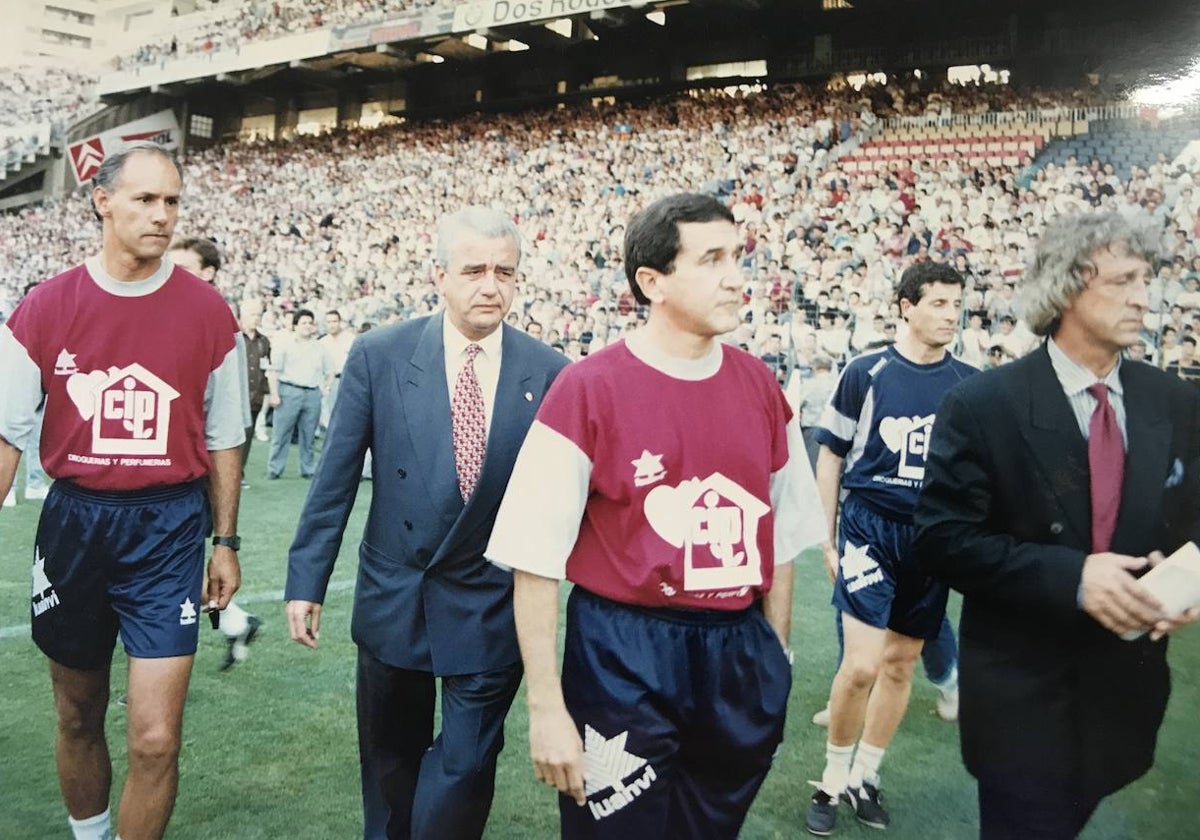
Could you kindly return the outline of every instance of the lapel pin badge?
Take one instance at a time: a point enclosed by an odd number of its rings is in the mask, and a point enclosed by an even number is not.
[[[533,397],[532,393],[527,391],[524,395],[524,399],[528,402],[532,402],[533,398]]]

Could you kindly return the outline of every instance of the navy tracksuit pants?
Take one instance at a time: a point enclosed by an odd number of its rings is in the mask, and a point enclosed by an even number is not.
[[[576,586],[568,602],[562,683],[566,704],[584,740],[585,807],[560,796],[562,838],[650,838],[699,840],[736,837],[782,739],[792,672],[782,645],[758,607],[732,612],[637,608],[604,599]]]

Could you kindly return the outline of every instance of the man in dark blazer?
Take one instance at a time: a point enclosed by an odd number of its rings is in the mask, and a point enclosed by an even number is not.
[[[979,783],[981,837],[1028,840],[1077,837],[1101,799],[1144,774],[1153,763],[1156,738],[1170,692],[1166,634],[1198,615],[1169,616],[1137,577],[1188,540],[1200,540],[1200,399],[1193,388],[1142,363],[1121,359],[1121,351],[1139,339],[1158,237],[1141,222],[1112,214],[1063,218],[1047,228],[1023,282],[1026,321],[1047,343],[1018,361],[968,380],[948,393],[935,420],[915,522],[918,528],[914,550],[929,573],[962,592],[960,729],[965,764]],[[1148,630],[1149,634],[1126,642],[1121,636]]]
[[[503,723],[521,678],[521,662],[513,623],[511,575],[485,561],[483,553],[516,456],[542,398],[567,358],[501,322],[513,302],[521,240],[511,220],[496,211],[471,207],[443,219],[438,230],[436,281],[446,312],[367,332],[355,342],[347,360],[325,450],[306,502],[290,555],[285,596],[291,637],[315,649],[323,601],[369,448],[373,458],[373,498],[361,546],[351,635],[358,646],[357,701],[365,838],[452,840],[481,837],[491,804],[496,760],[503,745]],[[442,679],[442,731],[433,738],[435,680]]]

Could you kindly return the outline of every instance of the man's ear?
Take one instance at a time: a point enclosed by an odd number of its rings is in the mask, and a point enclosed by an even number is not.
[[[644,296],[654,303],[660,303],[663,298],[663,291],[660,280],[665,276],[660,272],[652,268],[642,266],[635,271],[635,279]]]
[[[93,189],[92,197],[93,206],[96,213],[102,218],[107,218],[111,215],[111,211],[109,207],[109,197],[108,192],[103,188],[98,186]]]

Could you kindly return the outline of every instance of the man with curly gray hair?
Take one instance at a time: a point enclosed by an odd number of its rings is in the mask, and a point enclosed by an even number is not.
[[[979,782],[981,838],[1076,838],[1102,799],[1145,773],[1153,763],[1156,738],[1169,695],[1166,635],[1200,613],[1169,614],[1137,577],[1189,540],[1200,540],[1200,398],[1196,389],[1143,363],[1121,358],[1138,340],[1149,298],[1156,239],[1149,220],[1099,214],[1061,218],[1046,228],[1024,282],[1025,318],[1045,344],[1019,360],[965,381],[947,394],[935,421],[926,462],[925,484],[916,509],[914,550],[928,573],[963,593],[960,657],[960,728],[965,765]]]
[[[1158,234],[1156,226],[1148,216],[1126,217],[1117,213],[1078,215],[1059,220],[1046,229],[1023,281],[1021,293],[1025,308],[1025,320],[1037,336],[1053,336],[1061,323],[1063,311],[1085,290],[1089,276],[1096,271],[1095,255],[1123,256],[1145,264],[1148,279],[1156,260]],[[1138,330],[1148,303],[1139,301],[1130,303],[1142,309],[1137,319]],[[1122,342],[1122,350],[1134,342]]]

